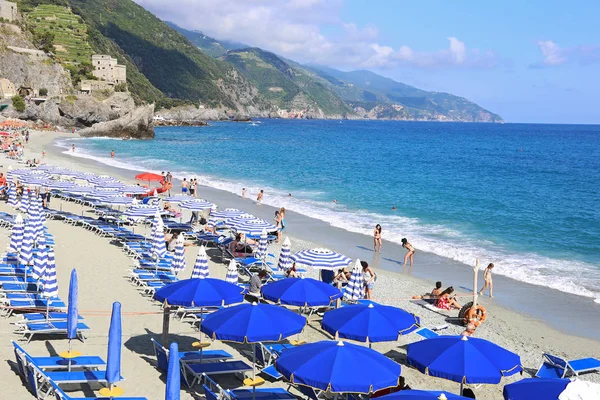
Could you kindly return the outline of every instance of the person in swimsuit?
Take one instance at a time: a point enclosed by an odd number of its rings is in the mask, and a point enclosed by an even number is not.
[[[377,224],[374,230],[374,252],[378,252],[381,253],[382,244],[381,233],[382,229],[380,224]]]
[[[401,240],[403,248],[407,249],[407,253],[404,258],[403,268],[404,267],[405,267],[408,261],[410,260],[410,266],[412,269],[413,263],[413,258],[415,251],[413,245],[408,242],[406,238],[402,238]]]
[[[484,290],[489,287],[490,297],[490,298],[494,298],[492,291],[493,291],[492,272],[493,267],[494,269],[494,264],[490,263],[484,271],[484,287],[479,291],[479,295],[482,295]]]
[[[181,190],[183,194],[187,194],[188,192],[188,188],[189,184],[185,177],[183,180],[181,184]]]
[[[275,214],[275,218],[276,224],[278,228],[277,237],[278,235],[276,243],[280,243],[282,233],[285,229],[285,208],[281,206],[280,210],[276,211]]]
[[[262,199],[264,195],[264,190],[261,190],[258,195],[257,198],[257,204],[260,205],[262,201]]]
[[[371,268],[366,261],[361,261],[363,279],[365,291],[365,299],[371,299],[373,291],[375,280],[375,273]]]
[[[443,291],[440,295],[435,304],[436,307],[441,309],[450,310],[453,308],[460,309],[462,308],[452,296],[451,298],[451,294],[455,292],[453,287],[449,287]]]
[[[423,295],[416,295],[411,298],[416,299],[422,299],[428,302],[429,303],[434,304],[436,300],[437,300],[441,293],[442,282],[441,281],[437,281],[435,286],[430,293]]]

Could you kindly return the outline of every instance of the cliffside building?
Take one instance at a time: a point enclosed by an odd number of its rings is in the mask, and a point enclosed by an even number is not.
[[[4,0],[0,0],[0,18],[1,18],[10,22],[16,21],[17,17],[17,4],[13,2],[11,2]]]
[[[126,66],[118,64],[116,59],[108,55],[97,55],[92,55],[92,64],[94,68],[93,75],[99,79],[106,81],[112,84],[126,83]]]
[[[1,78],[0,81],[0,100],[5,99],[9,99],[16,95],[17,93],[16,89],[13,83],[9,80],[5,78]]]

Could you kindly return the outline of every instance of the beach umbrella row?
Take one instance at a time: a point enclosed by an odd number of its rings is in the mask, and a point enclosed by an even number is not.
[[[261,289],[262,297],[278,304],[306,307],[328,306],[334,301],[341,297],[341,291],[337,288],[324,282],[310,278],[286,278],[266,284]]]

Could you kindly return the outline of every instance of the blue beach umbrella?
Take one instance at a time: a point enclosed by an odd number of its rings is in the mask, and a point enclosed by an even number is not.
[[[414,390],[401,390],[378,398],[382,400],[450,400],[469,400],[468,398],[447,392],[443,391],[436,391]]]
[[[42,236],[38,242],[38,247],[35,253],[33,263],[32,277],[38,280],[44,275],[45,271],[48,261],[48,247],[46,246],[45,237]]]
[[[290,241],[287,236],[282,245],[279,257],[278,264],[278,270],[282,273],[286,271],[291,267],[290,263],[291,245]]]
[[[185,202],[190,201],[190,196],[188,195],[179,194],[177,195],[171,196],[166,198],[165,201],[173,203],[181,203]]]
[[[8,205],[14,208],[16,208],[18,202],[17,201],[16,188],[14,184],[9,184],[8,195],[8,202],[7,200]]]
[[[209,269],[207,256],[206,251],[204,246],[200,246],[196,259],[191,277],[192,279],[197,278],[204,279],[209,277]]]
[[[268,236],[267,235],[267,230],[263,229],[260,236],[258,248],[256,252],[255,257],[261,259],[265,259],[267,255],[267,247],[268,245],[267,240]]]
[[[181,378],[180,373],[179,357],[178,344],[176,343],[171,343],[169,350],[169,358],[167,375],[166,384],[166,391],[165,400],[180,400],[180,382]]]
[[[293,335],[300,334],[306,325],[306,318],[298,314],[284,308],[269,304],[245,303],[219,310],[206,316],[199,329],[214,340],[230,341],[240,343],[248,343],[280,341]],[[254,387],[256,382],[255,369],[255,346],[252,346],[253,352],[253,374],[252,381],[246,383]]]
[[[188,200],[180,204],[180,208],[184,209],[188,209],[192,211],[202,211],[208,209],[214,208],[214,204],[205,200],[201,199],[189,200],[189,196],[188,195]]]
[[[303,250],[298,252],[291,256],[292,260],[299,264],[310,266],[317,269],[327,269],[331,270],[346,267],[351,263],[351,259],[337,252],[328,249],[320,248],[314,248],[316,249]]]
[[[268,300],[279,304],[299,306],[303,307],[328,306],[335,300],[341,297],[341,291],[337,288],[324,282],[309,278],[286,278],[266,284],[261,289],[263,297]]]
[[[335,393],[355,393],[370,394],[377,391],[398,386],[401,372],[401,366],[385,356],[369,348],[345,342],[327,341],[321,341],[287,349],[275,362],[276,369],[291,383],[299,384]]]
[[[22,243],[19,255],[19,260],[21,264],[27,265],[31,265],[33,261],[33,257],[34,231],[34,227],[32,221],[28,219],[24,227],[24,234]]]
[[[29,204],[29,194],[27,191],[27,189],[24,189],[23,193],[21,196],[21,201],[19,209],[21,212],[26,213],[28,212]]]
[[[360,304],[347,306],[326,312],[322,321],[322,328],[326,331],[335,336],[335,339],[344,338],[369,343],[389,341],[394,341],[398,340],[399,336],[412,332],[420,327],[420,318],[399,308],[371,303],[367,305]]]
[[[56,273],[56,268],[54,255],[54,251],[51,247],[48,250],[48,259],[47,264],[41,279],[42,285],[42,290],[41,295],[47,298],[46,317],[47,319],[48,317],[51,299],[58,296],[58,285]]]
[[[184,239],[183,235],[179,235],[176,240],[175,249],[174,255],[172,261],[171,266],[175,273],[178,273],[184,270],[186,266],[185,259]],[[164,238],[163,241],[164,243]]]
[[[243,302],[242,289],[236,285],[234,285],[219,279],[207,278],[205,279],[188,279],[179,281],[168,285],[156,291],[154,295],[154,299],[161,302],[165,302],[170,305],[189,307],[208,307],[221,306]]]
[[[136,205],[138,206],[133,206],[127,209],[124,213],[125,216],[132,218],[146,218],[155,216],[157,212],[159,212],[158,208],[155,206]]]
[[[18,214],[15,219],[11,232],[9,247],[9,252],[19,253],[21,248],[24,234],[24,222],[21,214]]]
[[[132,186],[126,186],[119,188],[119,192],[126,194],[143,194],[147,192],[148,191],[147,189],[140,186],[136,186],[134,185]]]
[[[257,219],[251,219],[229,220],[225,222],[234,229],[235,229],[237,233],[249,235],[260,235],[264,231],[270,232],[277,231],[278,227],[274,225],[261,219],[255,218]]]
[[[238,274],[238,270],[236,262],[233,258],[229,264],[227,270],[226,277],[225,281],[229,283],[237,285],[239,280]]]
[[[43,186],[51,190],[56,190],[60,191],[67,192],[77,187],[74,183],[62,181],[52,181]]]
[[[123,205],[130,205],[134,202],[132,197],[122,196],[108,196],[99,199],[99,202],[103,204],[112,205],[122,206]]]
[[[364,282],[362,274],[362,269],[359,258],[357,259],[352,270],[350,279],[349,279],[348,283],[344,289],[344,298],[348,301],[357,301],[363,298],[365,293],[364,286]]]
[[[503,395],[505,400],[528,400],[532,399],[541,400],[558,400],[560,395],[571,381],[567,379],[530,378],[527,378],[504,386]]]
[[[87,186],[81,186],[77,185],[72,187],[68,189],[63,190],[64,192],[72,194],[77,194],[84,195],[90,193],[91,193],[95,190],[93,187]]]
[[[78,281],[76,269],[73,269],[70,276],[69,290],[68,299],[67,322],[67,336],[69,340],[69,353],[71,350],[71,339],[77,338],[78,309],[77,303],[78,299]]]
[[[105,393],[109,394],[114,391],[114,385],[121,380],[121,357],[122,337],[121,314],[121,304],[118,302],[113,302],[112,311],[109,331],[108,342],[107,360],[105,377],[107,382],[109,383],[109,388],[104,388]],[[105,395],[101,389],[100,394]]]
[[[225,220],[233,218],[237,218],[247,214],[244,212],[238,209],[232,208],[226,208],[226,209],[219,211],[211,211],[210,217],[216,219],[225,219]]]
[[[461,383],[461,394],[463,384],[498,384],[503,376],[510,376],[522,371],[520,356],[484,339],[462,336],[440,336],[409,344],[407,351],[407,360],[409,364],[425,374]]]

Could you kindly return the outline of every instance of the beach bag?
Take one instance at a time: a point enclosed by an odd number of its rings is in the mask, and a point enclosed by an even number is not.
[[[205,225],[207,224],[207,220],[203,217],[201,217],[199,221],[200,226],[201,225]]]

